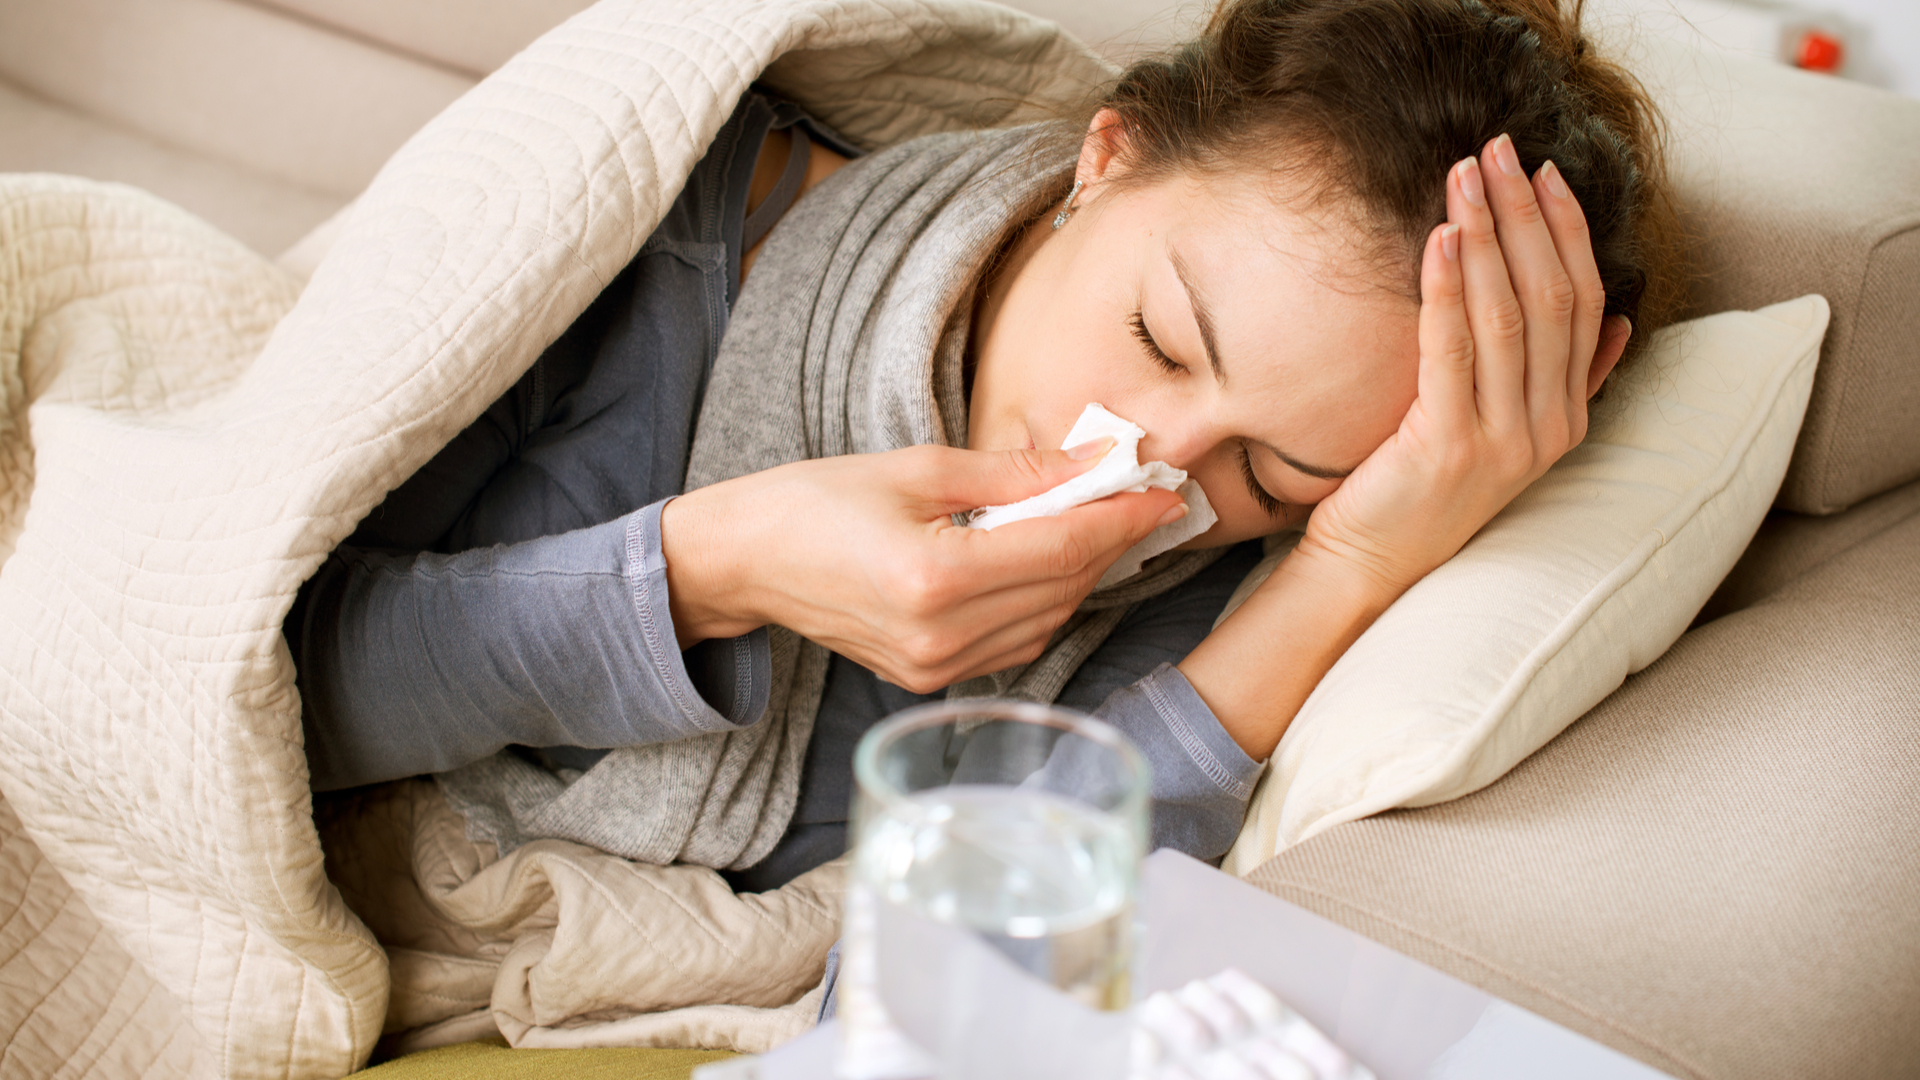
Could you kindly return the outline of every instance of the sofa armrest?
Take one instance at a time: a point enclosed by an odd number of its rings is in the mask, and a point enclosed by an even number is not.
[[[1347,823],[1280,853],[1249,875],[1248,881],[1676,1076],[1700,1080],[1912,1077],[1920,1063],[1920,829],[1920,741],[1914,725],[1920,670],[1920,512],[1908,514],[1748,607],[1686,634],[1672,650],[1494,786],[1449,803]]]
[[[1831,513],[1920,476],[1920,101],[1751,59],[1701,52],[1646,36],[1617,44],[1613,50],[1642,78],[1667,115],[1679,214],[1692,239],[1696,271],[1690,314],[1760,306],[1816,291],[1828,299],[1833,313],[1813,396],[1777,505],[1804,513]]]

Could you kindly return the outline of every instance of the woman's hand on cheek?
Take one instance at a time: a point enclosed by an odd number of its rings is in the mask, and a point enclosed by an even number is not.
[[[779,624],[867,666],[890,681],[919,693],[1034,659],[1111,563],[1183,503],[1171,492],[1119,495],[1063,514],[983,531],[953,525],[949,515],[982,506],[1010,503],[1044,491],[1092,467],[1106,445],[1077,460],[1060,451],[979,452],[933,446],[794,463],[689,493],[669,503],[661,521],[673,616],[682,647],[702,638],[734,636],[764,624]]]
[[[1550,164],[1528,182],[1505,136],[1450,171],[1447,183],[1449,222],[1432,232],[1423,256],[1418,393],[1399,430],[1314,511],[1299,553],[1356,571],[1389,601],[1456,553],[1483,525],[1586,435],[1588,400],[1625,345],[1625,319],[1603,329],[1604,296],[1581,209]]]

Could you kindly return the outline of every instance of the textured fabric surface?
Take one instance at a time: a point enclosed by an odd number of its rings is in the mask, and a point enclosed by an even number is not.
[[[395,147],[475,83],[470,76],[418,63],[347,35],[317,32],[313,26],[240,0],[9,0],[0,7],[0,77],[40,96],[175,147],[345,201],[362,190]]]
[[[733,1056],[721,1051],[628,1048],[557,1051],[545,1050],[512,1050],[496,1043],[472,1042],[408,1055],[355,1074],[368,1080],[688,1080],[696,1067]]]
[[[842,869],[837,863],[815,868],[777,891],[737,895],[718,873],[704,867],[643,865],[566,841],[540,840],[499,858],[493,845],[467,840],[463,821],[429,780],[412,780],[324,799],[317,812],[331,879],[380,940],[389,957],[393,988],[385,1022],[385,1048],[399,1052],[503,1033],[515,1047],[661,1046],[762,1052],[810,1028],[817,1017],[824,960],[839,931]]]
[[[1833,516],[1812,516],[1777,510],[1769,514],[1745,552],[1705,606],[1697,621],[1703,623],[1749,606],[1843,552],[1920,513],[1920,481],[1890,491]]]
[[[1499,784],[1455,803],[1348,824],[1284,852],[1250,876],[1251,882],[1680,1077],[1753,1080],[1920,1076],[1920,806],[1920,517],[1908,517],[1752,605],[1700,628]]]
[[[0,184],[0,622],[0,790],[42,858],[174,1006],[154,1009],[130,1050],[153,1062],[149,1075],[340,1077],[366,1058],[385,1021],[388,959],[326,881],[310,808],[291,662],[279,630],[298,586],[382,496],[496,399],[635,254],[744,87],[778,56],[821,78],[797,95],[854,138],[877,142],[984,122],[1024,122],[1079,96],[1108,69],[1055,27],[991,5],[898,0],[678,3],[609,0],[543,38],[437,117],[384,166],[306,286],[179,211],[127,189],[41,177],[0,177]],[[82,1032],[107,1018],[111,995],[81,994],[59,1022]],[[50,958],[79,931],[65,923],[26,943],[20,952]],[[22,1072],[53,1075],[63,1063],[31,1046],[9,1046]],[[64,983],[49,972],[30,997],[0,999],[10,1023]],[[39,871],[5,888],[35,899],[54,879]]]
[[[399,5],[388,0],[255,0],[260,4],[285,11],[350,37],[367,39],[430,64],[446,67],[476,79],[492,72],[536,37],[591,5],[592,0],[490,0],[481,9],[463,0],[413,0]]]
[[[104,1076],[129,1077],[180,1075],[195,1071],[196,1042],[187,1036],[177,1002],[158,985],[99,922],[24,832],[10,807],[0,799],[0,1077]],[[175,1033],[171,1038],[154,1038],[155,1033]]]
[[[19,91],[0,81],[0,172],[55,172],[129,184],[147,190],[213,222],[258,251],[269,253],[281,251],[310,232],[340,207],[341,197],[260,174],[246,166],[222,162],[161,143],[148,135],[108,123]]]
[[[1392,807],[1430,805],[1489,785],[1662,653],[1686,628],[1755,532],[1780,483],[1812,382],[1827,309],[1820,297],[1805,297],[1752,313],[1726,313],[1663,330],[1640,362],[1617,378],[1586,439],[1475,536],[1456,556],[1407,592],[1340,658],[1303,705],[1276,750],[1226,868],[1244,874],[1284,847],[1338,824]]]
[[[1651,88],[1670,121],[1670,152],[1678,209],[1694,243],[1693,314],[1754,308],[1811,292],[1828,298],[1833,315],[1805,425],[1778,500],[1783,509],[1827,514],[1920,476],[1920,101],[1731,54],[1701,54],[1649,36],[1624,47],[1625,61]]]

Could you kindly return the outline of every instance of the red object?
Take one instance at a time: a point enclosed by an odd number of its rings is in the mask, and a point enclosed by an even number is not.
[[[1817,30],[1809,30],[1802,34],[1795,51],[1794,62],[1798,67],[1814,72],[1833,73],[1838,71],[1844,62],[1844,45],[1838,38]]]

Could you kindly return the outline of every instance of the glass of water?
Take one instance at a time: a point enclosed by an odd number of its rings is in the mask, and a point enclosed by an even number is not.
[[[1100,1075],[1083,1067],[1109,1055],[1087,1053],[1129,1003],[1139,872],[1148,837],[1149,777],[1146,760],[1124,736],[1106,724],[1067,710],[1014,701],[962,700],[907,709],[869,731],[856,750],[855,852],[848,890],[845,964],[838,992],[843,1028],[841,1076],[870,1080],[924,1076],[1064,1075],[1037,1046],[1079,1039],[1073,1073]]]

